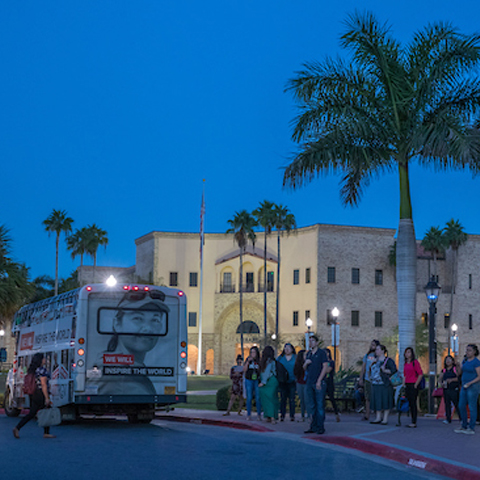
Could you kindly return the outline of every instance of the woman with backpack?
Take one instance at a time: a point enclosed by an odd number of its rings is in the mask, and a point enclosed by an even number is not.
[[[284,374],[282,379],[278,373],[277,378],[279,382],[280,398],[280,420],[284,421],[286,414],[287,399],[289,404],[289,413],[291,422],[295,420],[295,405],[296,383],[294,369],[296,358],[295,349],[291,343],[286,343],[281,354],[277,357],[277,362],[281,364],[284,368]]]
[[[445,406],[446,420],[444,420],[444,424],[450,424],[452,415],[452,404],[460,418],[459,405],[459,390],[460,384],[455,361],[452,355],[446,355],[444,362],[444,367],[439,377],[438,383],[442,385],[443,389],[444,402]]]
[[[261,402],[264,416],[267,422],[275,424],[278,419],[278,381],[276,377],[277,372],[274,351],[271,346],[266,346],[263,351],[260,363],[260,382],[259,386]]]
[[[418,411],[417,406],[417,402],[419,387],[423,377],[423,373],[418,360],[416,360],[414,351],[412,347],[407,347],[404,352],[404,373],[405,395],[409,403],[411,422],[407,427],[412,428],[416,428],[417,424],[417,417]]]
[[[30,402],[30,411],[17,425],[13,430],[14,437],[18,439],[20,438],[19,431],[24,425],[34,418],[39,410],[52,405],[49,393],[49,386],[50,374],[45,367],[46,359],[43,353],[36,353],[33,357],[28,369],[25,379],[25,384],[30,384],[30,379],[34,380],[34,384],[32,387],[33,393],[26,392],[29,394]],[[50,434],[50,427],[44,427],[44,438],[55,438],[55,436]]]
[[[369,422],[372,424],[378,424],[387,425],[390,411],[393,407],[394,402],[393,397],[393,387],[390,381],[390,376],[397,372],[397,368],[393,359],[389,358],[387,350],[384,345],[378,345],[375,350],[376,360],[370,367],[370,376],[372,387],[371,409],[376,411],[376,420]]]

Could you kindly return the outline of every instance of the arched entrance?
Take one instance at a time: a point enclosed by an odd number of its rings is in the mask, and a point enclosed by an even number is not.
[[[194,345],[189,344],[188,347],[188,366],[190,369],[190,371],[196,373],[197,364],[198,358],[198,347]]]

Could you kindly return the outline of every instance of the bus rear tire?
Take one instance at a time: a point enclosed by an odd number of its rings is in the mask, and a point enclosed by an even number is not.
[[[154,414],[149,415],[147,414],[142,414],[140,415],[136,413],[131,413],[133,414],[127,414],[128,423],[135,424],[149,424],[154,418]]]
[[[8,388],[5,392],[4,397],[4,408],[5,412],[8,417],[18,417],[21,412],[21,410],[17,408],[13,407],[10,406],[11,400],[10,396],[11,394],[9,389]]]

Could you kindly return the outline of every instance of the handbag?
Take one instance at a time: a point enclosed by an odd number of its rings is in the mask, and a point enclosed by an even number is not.
[[[443,397],[444,393],[444,389],[442,387],[439,387],[435,388],[432,394],[433,397]]]
[[[400,375],[398,371],[396,372],[390,376],[390,381],[393,387],[395,387],[399,386],[403,384],[403,380],[401,375]]]
[[[46,408],[39,410],[37,414],[38,424],[41,427],[46,427],[55,426],[61,424],[62,418],[61,413],[59,408],[55,407]]]

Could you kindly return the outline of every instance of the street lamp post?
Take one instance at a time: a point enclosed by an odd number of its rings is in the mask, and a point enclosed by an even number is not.
[[[432,275],[431,279],[425,287],[425,291],[429,305],[429,404],[429,414],[434,415],[434,401],[433,392],[435,384],[437,368],[437,352],[435,336],[435,321],[436,305],[440,292],[441,288],[435,280],[435,277]]]
[[[451,340],[451,347],[452,353],[456,356],[458,353],[458,341],[457,332],[458,328],[457,324],[454,323],[451,327],[451,333],[452,331]]]
[[[339,311],[337,307],[335,307],[332,311],[332,315],[334,319],[333,328],[333,336],[334,356],[335,368],[337,368],[336,360],[337,342],[337,320],[339,315]]]

